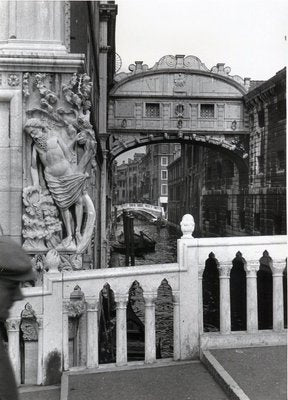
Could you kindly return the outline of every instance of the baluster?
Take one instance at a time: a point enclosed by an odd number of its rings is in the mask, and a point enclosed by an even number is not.
[[[145,302],[145,363],[152,363],[156,361],[156,338],[155,317],[155,301],[157,297],[157,293],[153,292],[144,292],[143,295]]]
[[[223,264],[220,263],[218,267],[219,272],[220,284],[220,331],[223,335],[231,332],[231,317],[230,284],[230,273],[233,265]]]
[[[244,267],[246,274],[246,303],[247,313],[246,311],[247,317],[247,332],[254,332],[258,330],[258,311],[257,288],[257,272],[259,269],[259,262],[254,262],[244,263]]]
[[[199,332],[200,334],[203,333],[203,273],[205,268],[204,264],[203,266],[199,265],[198,274],[198,283],[199,301],[199,317],[198,315],[199,321]]]
[[[271,261],[270,267],[272,271],[273,277],[273,330],[280,331],[284,329],[284,312],[283,289],[283,272],[285,268],[285,261],[279,262]]]
[[[43,382],[43,319],[42,317],[38,317],[37,319],[38,327],[38,357],[37,376],[37,385],[41,385]]]
[[[127,364],[127,327],[126,314],[127,308],[128,294],[115,294],[116,310],[116,365],[119,366]]]
[[[87,300],[87,368],[99,367],[98,354],[98,300]]]
[[[181,353],[180,348],[180,292],[178,291],[174,291],[172,292],[173,304],[173,352],[174,360],[180,360]]]
[[[62,333],[63,353],[63,367],[64,371],[69,370],[69,309],[70,301],[68,300],[64,300],[63,303],[62,325]]]
[[[7,319],[6,323],[8,339],[8,349],[9,355],[14,371],[17,384],[21,384],[20,365],[20,352],[19,333],[20,319]]]

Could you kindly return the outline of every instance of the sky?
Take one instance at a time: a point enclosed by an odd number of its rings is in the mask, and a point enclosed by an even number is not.
[[[164,55],[184,54],[197,56],[210,69],[220,61],[231,67],[231,73],[243,77],[249,77],[254,80],[267,80],[287,64],[288,55],[288,0],[282,0],[147,0],[114,0],[118,6],[118,13],[116,23],[116,51],[121,57],[123,66],[121,70],[128,72],[129,65],[139,60],[151,67]]]
[[[288,0],[151,0],[114,0],[118,6],[118,13],[116,21],[116,52],[120,55],[122,62],[122,67],[119,72],[129,72],[128,66],[136,61],[142,61],[150,68],[163,56],[180,54],[197,56],[210,69],[219,62],[231,67],[231,75],[238,75],[242,77],[249,77],[253,80],[267,80],[286,65],[288,60]],[[116,158],[119,163],[133,156],[133,151]],[[136,151],[145,151],[142,147]]]

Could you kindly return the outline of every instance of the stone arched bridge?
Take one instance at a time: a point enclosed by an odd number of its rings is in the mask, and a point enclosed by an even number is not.
[[[118,217],[122,214],[123,210],[137,212],[147,216],[147,214],[151,217],[153,218],[164,217],[164,212],[163,207],[142,203],[127,203],[123,204],[114,206],[117,210],[117,217]]]

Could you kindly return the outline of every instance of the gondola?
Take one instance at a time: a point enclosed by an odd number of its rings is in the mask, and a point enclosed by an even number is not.
[[[138,233],[140,234],[134,233],[134,251],[135,255],[140,255],[146,252],[151,252],[155,251],[155,248],[156,242],[143,232],[141,231]],[[122,254],[126,254],[126,247],[124,237],[124,233],[122,232],[119,236],[117,242],[113,243],[112,244],[113,249],[118,252]]]

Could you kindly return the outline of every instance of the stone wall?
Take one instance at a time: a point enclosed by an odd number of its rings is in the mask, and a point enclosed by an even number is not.
[[[275,76],[252,91],[245,96],[246,107],[249,111],[250,127],[251,131],[250,136],[249,190],[248,188],[249,200],[247,223],[247,233],[252,234],[283,234],[286,232],[286,69],[282,69]]]

